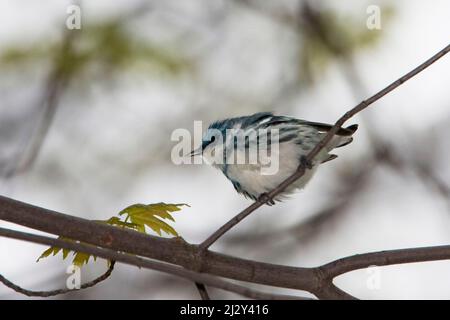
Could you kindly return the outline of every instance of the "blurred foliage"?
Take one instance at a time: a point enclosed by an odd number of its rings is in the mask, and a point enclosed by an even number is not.
[[[138,232],[147,233],[146,226],[161,236],[163,231],[169,235],[178,236],[178,234],[173,227],[166,223],[163,219],[175,221],[171,214],[173,212],[180,211],[182,206],[189,206],[186,204],[176,204],[157,203],[153,204],[136,204],[128,207],[119,212],[119,217],[112,217],[107,220],[93,220],[96,222],[133,230]],[[58,248],[59,247],[50,247],[42,253],[37,262],[44,258],[57,255],[58,253],[62,251],[62,258],[65,259],[69,256],[69,253],[73,253],[73,257],[72,264],[80,267],[88,263],[92,255],[81,252],[72,252],[71,250]],[[64,237],[59,237],[58,239],[69,241],[74,241]],[[96,257],[92,256],[95,262]]]
[[[382,33],[378,29],[371,30],[367,28],[364,21],[363,28],[361,21],[351,16],[342,16],[335,12],[330,10],[322,10],[318,11],[308,6],[304,6],[302,12],[302,22],[300,30],[302,37],[303,43],[300,54],[300,80],[303,84],[310,85],[314,84],[317,79],[336,58],[341,58],[345,59],[349,58],[356,50],[370,47],[376,44],[381,38]],[[395,11],[393,6],[386,5],[382,7],[381,14],[382,24],[383,28],[392,21]]]
[[[63,41],[46,43],[41,41],[22,48],[13,47],[6,50],[0,56],[0,66],[4,67],[21,65],[31,61],[35,63],[47,60],[54,61],[57,71],[69,78],[77,75],[88,70],[94,70],[102,73],[132,68],[139,71],[150,70],[161,71],[173,75],[186,71],[192,66],[192,62],[179,51],[136,39],[125,27],[124,23],[119,19],[96,25],[86,25],[80,30],[66,30]],[[73,45],[69,37],[76,37],[77,41]]]

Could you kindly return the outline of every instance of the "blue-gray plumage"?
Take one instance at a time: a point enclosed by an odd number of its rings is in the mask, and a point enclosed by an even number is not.
[[[201,154],[206,161],[222,171],[227,178],[231,181],[236,191],[251,199],[256,200],[266,193],[272,190],[288,177],[294,173],[303,159],[325,135],[333,125],[307,121],[285,116],[276,116],[268,112],[262,112],[247,116],[232,118],[214,122],[209,126],[202,139],[202,144],[200,148],[192,152],[192,155]],[[310,168],[306,169],[305,174],[274,199],[279,201],[297,189],[303,188],[313,175],[320,164],[335,159],[336,155],[329,153],[335,148],[344,146],[352,142],[352,135],[358,129],[357,124],[340,129],[330,142],[313,160]],[[230,157],[235,157],[245,155],[252,151],[261,151],[265,151],[272,160],[276,158],[278,167],[276,171],[270,174],[262,174],[262,168],[268,164],[261,159],[259,152],[255,163],[238,163],[230,161]],[[244,138],[243,143],[239,144],[233,132],[244,132]],[[222,162],[212,158],[219,152],[224,157]],[[267,143],[263,143],[261,131],[268,137]],[[276,139],[270,136],[270,132],[276,132]],[[253,137],[249,132],[257,132]]]

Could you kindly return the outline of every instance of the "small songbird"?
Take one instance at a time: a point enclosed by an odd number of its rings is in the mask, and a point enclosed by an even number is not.
[[[269,205],[276,203],[272,200],[280,201],[296,190],[303,188],[312,177],[320,164],[337,158],[337,155],[330,153],[333,149],[347,145],[353,141],[352,136],[358,128],[356,124],[339,130],[326,147],[322,149],[310,163],[304,163],[307,155],[322,139],[333,125],[307,121],[285,116],[276,116],[269,112],[261,112],[252,115],[226,119],[212,123],[203,135],[202,144],[199,148],[191,152],[190,156],[202,155],[206,162],[219,169],[232,183],[237,192],[253,200],[257,200],[263,197],[296,171],[300,164],[304,164],[306,168],[305,174],[273,199],[267,202]],[[249,161],[251,152],[255,153],[253,161]],[[269,166],[273,166],[272,170],[268,170]],[[241,159],[240,163],[235,159]]]

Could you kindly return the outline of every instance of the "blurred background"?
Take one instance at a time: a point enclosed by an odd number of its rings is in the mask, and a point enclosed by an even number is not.
[[[237,194],[220,172],[205,165],[174,165],[171,160],[171,133],[178,128],[193,129],[193,120],[209,121],[264,111],[333,124],[341,114],[406,73],[449,44],[450,1],[392,1],[218,0],[114,1],[99,0],[67,1],[0,0],[0,194],[25,202],[88,219],[106,219],[133,203],[184,202],[192,206],[174,214],[174,227],[187,242],[199,243],[251,202]],[[450,244],[450,146],[447,139],[450,135],[450,58],[445,57],[350,121],[361,125],[351,145],[338,151],[339,159],[324,165],[307,188],[283,203],[259,209],[216,243],[211,249],[244,258],[295,266],[316,266],[344,256],[378,250]],[[450,299],[450,262],[443,261],[356,271],[337,278],[336,284],[358,298]],[[192,283],[152,271],[118,264],[111,278],[93,288],[57,298],[122,299],[198,299],[198,293]],[[46,247],[0,238],[0,273],[27,289],[46,290],[65,287],[69,262],[58,256],[34,262]],[[81,30],[67,29],[68,7],[75,4],[81,7]],[[107,268],[102,260],[82,268],[82,282],[92,280]],[[0,299],[26,299],[0,284]],[[210,288],[212,298],[232,298],[238,296]],[[378,9],[380,14],[377,28],[369,28],[367,22]],[[268,292],[297,293],[289,290],[257,287]],[[23,229],[1,221],[1,227]]]

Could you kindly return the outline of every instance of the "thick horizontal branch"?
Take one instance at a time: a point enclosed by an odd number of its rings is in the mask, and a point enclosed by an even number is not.
[[[42,244],[86,253],[110,260],[110,259],[142,268],[145,268],[167,273],[192,281],[200,281],[213,287],[237,293],[248,298],[269,300],[278,299],[288,300],[295,299],[306,299],[303,298],[285,295],[279,295],[266,293],[250,289],[246,287],[222,280],[216,277],[206,274],[199,273],[176,266],[141,258],[127,254],[121,253],[111,250],[89,245],[58,239],[11,230],[0,228],[0,236]],[[35,292],[40,296],[48,296],[76,290],[62,289],[62,290]],[[24,293],[22,288],[17,289],[18,288],[12,288],[20,293]],[[12,284],[7,279],[7,283]],[[0,275],[4,280],[5,278]],[[52,294],[48,294],[50,291]],[[24,291],[29,292],[29,290]]]
[[[273,286],[311,291],[316,291],[318,284],[313,270],[308,268],[297,268],[271,264],[242,259],[210,251],[200,253],[198,246],[186,243],[182,238],[167,238],[157,237],[98,223],[34,206],[8,198],[0,196],[0,219],[38,230],[76,240],[100,247],[137,255],[182,266],[188,269],[201,270],[202,272],[237,280]]]
[[[311,268],[292,267],[265,263],[233,257],[209,251],[201,251],[197,245],[188,244],[180,238],[171,239],[155,237],[70,216],[34,206],[0,196],[0,219],[38,230],[58,235],[90,244],[88,245],[19,232],[0,228],[0,236],[4,236],[89,253],[103,258],[173,274],[197,282],[235,292],[254,298],[263,298],[266,293],[255,293],[250,289],[221,280],[213,275],[231,279],[283,288],[289,288],[307,291],[322,299],[349,299],[354,298],[333,285],[333,279],[338,275],[374,265],[381,266],[408,263],[450,259],[450,246],[445,246],[394,250],[363,254],[340,259],[322,266]],[[162,261],[158,262],[133,256],[128,253]],[[201,273],[192,270],[201,270]]]

